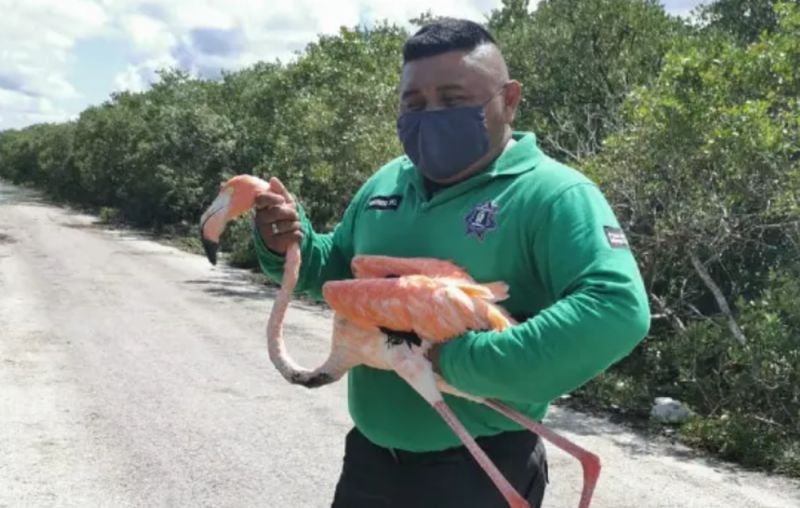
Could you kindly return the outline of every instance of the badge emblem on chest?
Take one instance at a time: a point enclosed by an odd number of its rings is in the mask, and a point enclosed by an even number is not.
[[[466,229],[466,236],[474,236],[482,242],[487,232],[497,229],[496,215],[499,208],[492,200],[487,200],[474,205],[464,218]]]

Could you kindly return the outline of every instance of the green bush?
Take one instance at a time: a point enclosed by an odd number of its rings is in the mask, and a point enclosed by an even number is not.
[[[780,9],[776,28],[754,43],[743,45],[725,32],[710,31],[684,38],[668,56],[656,82],[631,94],[621,112],[622,127],[606,140],[602,151],[581,166],[601,184],[625,225],[638,256],[656,318],[650,338],[604,378],[622,378],[638,386],[625,395],[602,380],[583,388],[584,395],[608,399],[612,393],[617,405],[644,408],[645,398],[657,395],[681,399],[701,417],[681,429],[688,441],[738,461],[799,475],[800,409],[800,322],[793,303],[800,299],[798,252],[800,245],[800,142],[800,16],[795,8]]]

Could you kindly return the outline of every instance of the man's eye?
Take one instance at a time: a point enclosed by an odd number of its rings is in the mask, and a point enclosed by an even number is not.
[[[459,97],[444,97],[442,100],[442,104],[447,107],[453,107],[458,105],[462,103],[462,99]]]

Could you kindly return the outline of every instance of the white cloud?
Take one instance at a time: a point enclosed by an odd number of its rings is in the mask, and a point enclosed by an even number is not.
[[[106,12],[100,3],[89,0],[0,0],[0,86],[0,128],[42,121],[57,121],[66,118],[67,113],[56,105],[58,100],[79,96],[80,92],[65,79],[64,72],[69,63],[75,40],[101,34],[109,21]]]
[[[7,125],[12,126],[43,122],[57,122],[67,120],[70,115],[62,109],[56,106],[51,99],[44,97],[34,97],[18,92],[0,89],[0,126]]]
[[[263,59],[290,58],[293,52],[314,39],[318,33],[334,33],[342,25],[356,25],[362,2],[355,0],[298,0],[290,2],[253,2],[249,0],[174,0],[159,2],[156,7],[153,3],[144,0],[126,3],[118,13],[122,28],[132,42],[137,59],[116,78],[117,88],[128,87],[141,90],[153,77],[155,69],[165,65],[175,65],[197,72],[218,68],[235,69]]]
[[[124,40],[128,48],[127,65],[115,70],[114,89],[119,90],[144,90],[155,78],[157,68],[175,66],[201,73],[240,68],[260,60],[289,59],[320,33],[336,33],[340,26],[354,26],[365,16],[370,20],[388,19],[394,22],[403,23],[429,9],[437,14],[454,15],[482,21],[488,10],[501,6],[502,0],[442,0],[432,3],[428,0],[291,0],[286,2],[242,0],[0,0],[0,129],[23,126],[34,122],[63,120],[78,112],[66,110],[65,100],[82,98],[82,93],[67,78],[70,66],[75,64],[74,48],[78,41],[97,38]],[[106,61],[83,63],[105,71]],[[693,0],[671,0],[683,4]],[[87,105],[87,99],[81,101],[81,107]]]

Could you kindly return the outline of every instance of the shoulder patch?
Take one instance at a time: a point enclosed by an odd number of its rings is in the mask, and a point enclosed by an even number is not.
[[[374,210],[397,210],[399,207],[402,200],[402,195],[389,195],[387,196],[373,196],[369,198],[367,208]]]
[[[620,228],[608,226],[604,226],[604,230],[606,238],[609,244],[613,248],[629,248],[629,244],[626,236],[623,230]]]
[[[487,232],[497,229],[498,225],[496,219],[496,215],[499,208],[492,200],[487,200],[474,205],[464,218],[466,229],[466,236],[474,235],[479,241],[483,240]]]

